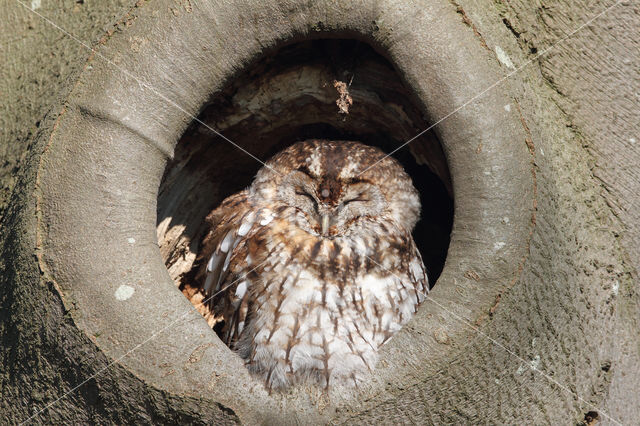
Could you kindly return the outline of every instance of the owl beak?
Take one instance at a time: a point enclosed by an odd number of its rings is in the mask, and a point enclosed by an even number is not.
[[[325,214],[323,215],[322,216],[322,234],[325,235],[326,235],[329,229],[330,225],[330,215],[326,214]]]

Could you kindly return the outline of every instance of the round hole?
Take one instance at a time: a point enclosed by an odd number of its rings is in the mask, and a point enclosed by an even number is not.
[[[177,145],[174,158],[167,165],[158,195],[158,239],[163,257],[171,276],[187,297],[196,305],[203,297],[192,285],[188,274],[196,257],[205,228],[204,217],[226,197],[248,186],[263,162],[287,146],[300,140],[313,139],[354,140],[379,147],[386,152],[391,152],[428,127],[429,123],[413,102],[413,98],[390,63],[367,44],[356,40],[338,39],[320,39],[291,44],[265,56],[209,100],[200,113],[199,120],[192,123]],[[422,216],[414,231],[414,237],[428,271],[431,287],[442,271],[448,248],[453,218],[452,186],[446,160],[437,135],[430,130],[393,154],[408,172],[421,195]],[[224,140],[210,129],[216,129],[243,149]]]
[[[66,107],[49,134],[41,133],[41,161],[31,161],[32,196],[24,197],[25,214],[14,220],[35,230],[36,245],[28,244],[15,253],[22,259],[38,258],[34,270],[60,297],[45,292],[38,311],[59,322],[60,299],[71,319],[64,318],[65,334],[80,343],[75,354],[90,354],[94,371],[102,370],[106,356],[118,375],[103,379],[155,394],[169,395],[211,424],[221,420],[220,413],[233,411],[245,423],[288,421],[303,418],[316,423],[344,421],[356,410],[376,418],[391,405],[415,404],[415,389],[447,396],[451,381],[432,383],[455,359],[468,361],[462,374],[487,371],[482,359],[460,355],[477,331],[475,325],[485,325],[498,299],[526,272],[536,208],[535,167],[527,147],[527,136],[508,85],[492,86],[505,72],[448,3],[430,2],[398,8],[391,3],[351,8],[320,3],[286,8],[277,2],[192,2],[193,12],[177,16],[169,1],[159,0],[135,8],[135,18],[101,42],[65,103]],[[325,137],[362,140],[389,150],[437,121],[437,136],[426,134],[397,155],[406,156],[416,169],[433,172],[448,194],[448,177],[436,165],[445,163],[439,144],[426,142],[441,140],[453,178],[456,212],[446,264],[428,300],[408,324],[380,352],[380,359],[366,388],[359,389],[354,399],[338,390],[330,402],[304,391],[272,396],[252,378],[239,357],[233,355],[191,308],[190,303],[175,287],[195,253],[203,217],[227,194],[249,183],[259,165],[233,147],[184,119],[196,113],[216,128],[263,160],[298,138]],[[294,69],[278,98],[270,95],[277,86],[259,82],[288,68],[275,58],[296,47],[324,65],[322,82],[302,91]],[[299,43],[265,54],[266,49],[321,34],[351,36],[368,41],[393,62],[396,72],[380,57],[356,65],[353,82],[332,51],[358,42],[340,40]],[[384,67],[382,82],[367,92],[364,83]],[[423,208],[444,211],[436,201],[423,189]],[[264,94],[265,103],[242,103],[242,93]],[[74,369],[79,358],[69,354],[59,361]],[[493,324],[510,329],[510,316],[502,317]],[[141,409],[135,397],[122,410]],[[477,382],[460,381],[462,388],[471,389]],[[303,63],[291,52],[290,64]],[[299,101],[293,109],[288,94]],[[342,57],[361,57],[356,51]],[[305,112],[308,121],[297,120]],[[335,112],[346,107],[349,114]]]

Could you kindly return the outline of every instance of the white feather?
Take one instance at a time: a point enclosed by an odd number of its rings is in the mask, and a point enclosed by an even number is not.
[[[232,240],[234,237],[232,230],[226,234],[226,235],[221,245],[220,246],[220,250],[223,252],[227,253],[231,244]]]
[[[227,254],[222,270],[225,271],[226,271],[228,267],[232,256],[229,254],[228,256]],[[222,273],[220,276],[220,279],[222,279]]]
[[[272,215],[268,215],[260,221],[260,225],[262,226],[266,226],[267,225],[273,220],[273,216]]]
[[[395,277],[382,278],[376,274],[366,274],[359,283],[366,300],[368,294],[376,298],[380,301],[387,301],[386,295],[389,288],[394,288],[395,281]]]
[[[254,214],[250,214],[245,217],[245,218],[242,223],[237,232],[238,236],[245,237],[253,225]]]
[[[210,258],[207,265],[207,272],[211,272],[213,270],[215,254],[213,254]]]
[[[246,292],[247,288],[247,283],[246,281],[242,281],[236,288],[235,295],[237,298],[242,299],[244,296]]]

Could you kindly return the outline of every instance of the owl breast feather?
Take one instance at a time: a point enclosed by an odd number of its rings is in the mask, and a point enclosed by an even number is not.
[[[286,218],[294,212],[257,209],[249,203],[246,193],[229,203],[234,208],[218,214],[216,227],[209,237],[210,254],[206,264],[203,289],[211,299],[212,309],[222,315],[224,322],[223,339],[245,360],[250,372],[264,380],[268,389],[281,389],[302,382],[312,382],[326,388],[333,384],[358,385],[376,365],[378,348],[389,340],[412,316],[428,291],[427,278],[420,256],[410,235],[386,225],[386,235],[375,221],[362,225],[362,232],[347,238],[325,238],[313,235],[291,224]]]

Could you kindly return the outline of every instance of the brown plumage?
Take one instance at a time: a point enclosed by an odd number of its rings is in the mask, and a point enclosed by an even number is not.
[[[203,241],[196,278],[206,295],[211,296],[210,307],[224,318],[223,340],[245,360],[250,371],[264,380],[268,388],[283,388],[306,380],[324,387],[337,383],[356,386],[376,364],[378,349],[410,319],[428,291],[427,275],[411,234],[420,213],[419,197],[408,176],[397,162],[377,149],[354,142],[312,140],[295,144],[276,155],[258,173],[250,188],[229,197],[207,217],[211,227]]]

